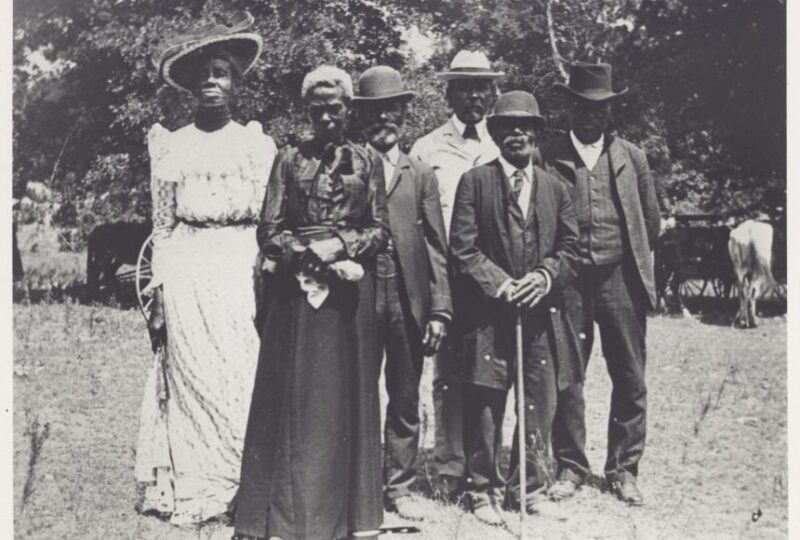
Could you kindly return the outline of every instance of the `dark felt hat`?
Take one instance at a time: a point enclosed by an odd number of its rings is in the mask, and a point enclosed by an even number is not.
[[[195,67],[192,62],[196,56],[205,52],[210,48],[217,47],[223,48],[235,58],[241,68],[242,75],[249,71],[260,54],[263,46],[262,38],[257,34],[243,31],[251,26],[254,20],[249,12],[241,12],[236,15],[233,23],[229,25],[217,24],[210,24],[190,33],[185,34],[161,46],[153,55],[153,62],[165,82],[178,89],[191,92],[191,86]]]
[[[502,118],[519,118],[530,119],[540,126],[545,123],[545,119],[540,113],[538,103],[534,96],[528,92],[516,90],[504,93],[499,96],[492,112],[487,118],[487,122],[491,124]]]
[[[358,103],[373,102],[394,99],[400,99],[404,101],[409,101],[414,98],[415,94],[414,92],[406,90],[399,72],[391,67],[382,65],[370,68],[361,74],[358,80],[356,93],[352,99],[352,103]]]
[[[568,84],[556,83],[555,88],[582,99],[595,102],[603,102],[619,98],[627,93],[629,89],[625,88],[618,92],[614,92],[612,88],[612,66],[605,63],[593,63],[577,62],[571,65]]]

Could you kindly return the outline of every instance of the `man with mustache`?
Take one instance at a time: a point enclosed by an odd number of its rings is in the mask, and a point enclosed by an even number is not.
[[[579,226],[580,266],[575,290],[569,291],[571,312],[582,339],[584,362],[588,361],[592,347],[594,323],[598,323],[603,352],[613,387],[608,432],[608,449],[605,474],[613,495],[631,505],[642,505],[642,496],[637,486],[638,464],[644,450],[646,413],[645,359],[646,310],[655,305],[652,251],[659,231],[660,218],[655,186],[644,152],[630,142],[609,134],[610,104],[626,93],[627,89],[617,92],[612,91],[612,67],[607,64],[576,63],[571,68],[569,83],[556,86],[566,94],[570,131],[543,146],[540,153],[547,169],[558,175],[575,199]],[[549,493],[556,500],[571,497],[588,476],[590,469],[584,448],[586,432],[584,414],[583,383],[578,383],[559,393],[557,414],[553,432],[553,447],[558,469],[558,480]]]
[[[519,505],[518,449],[512,449],[511,474],[507,481],[500,470],[503,420],[507,394],[515,379],[516,348],[515,325],[518,313],[522,318],[524,391],[525,419],[525,437],[527,512],[536,513],[547,496],[546,458],[558,389],[572,385],[579,377],[580,360],[578,338],[563,315],[561,290],[573,280],[577,261],[577,225],[573,204],[565,186],[553,175],[532,164],[537,134],[545,124],[533,95],[519,90],[502,94],[488,120],[488,131],[500,149],[501,157],[464,173],[457,188],[450,234],[450,253],[453,264],[454,322],[455,346],[464,363],[464,417],[467,484],[477,519],[496,526],[503,523],[499,510],[503,488],[508,484],[507,503]]]
[[[376,314],[378,319],[378,364],[386,351],[386,386],[388,397],[385,426],[384,489],[388,508],[406,519],[421,520],[428,516],[428,505],[410,493],[410,488],[416,478],[416,461],[419,442],[419,388],[424,356],[436,353],[444,339],[452,313],[446,261],[447,247],[436,176],[430,167],[400,151],[397,143],[405,122],[407,105],[415,93],[405,90],[400,74],[389,66],[376,66],[365,71],[359,79],[357,92],[352,101],[359,125],[367,141],[382,158],[391,236],[387,251],[377,256]]]
[[[461,175],[474,167],[497,158],[500,152],[487,132],[485,116],[491,109],[497,92],[495,81],[505,74],[494,71],[484,53],[462,50],[453,58],[449,70],[438,74],[438,78],[446,83],[446,98],[454,114],[445,123],[416,141],[409,153],[432,167],[438,180],[445,230],[449,230],[456,189]],[[462,403],[459,362],[445,347],[435,360],[433,399],[435,412],[435,437],[434,460],[439,478],[438,490],[447,498],[454,499],[461,489],[464,466]]]

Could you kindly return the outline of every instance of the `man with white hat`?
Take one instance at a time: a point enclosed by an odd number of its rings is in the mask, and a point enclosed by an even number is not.
[[[433,168],[438,180],[445,228],[449,232],[454,199],[459,180],[463,174],[474,167],[496,159],[499,155],[499,150],[488,133],[485,116],[492,109],[497,91],[495,81],[505,74],[492,70],[489,60],[483,53],[462,50],[453,58],[449,70],[438,74],[438,78],[446,83],[446,96],[453,113],[445,123],[416,141],[410,152],[411,156],[419,159]],[[443,490],[447,496],[453,496],[459,491],[464,469],[461,384],[456,359],[444,351],[436,357],[433,395],[435,414],[435,438],[434,459]]]

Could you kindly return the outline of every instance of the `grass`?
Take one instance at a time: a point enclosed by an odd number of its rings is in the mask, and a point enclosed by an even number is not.
[[[788,516],[786,344],[787,326],[781,305],[759,304],[768,316],[756,330],[732,330],[733,301],[724,313],[709,299],[699,298],[690,306],[696,318],[655,317],[649,320],[648,349],[648,440],[639,480],[647,504],[640,509],[625,508],[604,490],[603,481],[596,477],[571,500],[552,505],[546,515],[527,518],[527,539],[599,538],[642,539],[701,538],[787,538]],[[139,405],[150,354],[144,321],[138,311],[73,303],[69,294],[56,294],[85,280],[85,251],[59,251],[58,232],[40,225],[25,225],[18,232],[26,276],[21,288],[29,292],[18,296],[27,303],[14,305],[14,521],[16,538],[147,539],[227,539],[232,530],[218,523],[181,529],[134,511],[136,492],[133,476]],[[505,513],[507,527],[500,529],[484,526],[459,507],[432,502],[436,517],[416,535],[387,535],[382,538],[467,539],[516,538],[519,514]],[[597,473],[603,470],[610,385],[597,343],[587,374],[587,452]],[[417,489],[431,492],[433,429],[430,364],[423,375],[421,413],[423,432]],[[510,401],[506,421],[506,444],[510,446],[514,406]],[[400,524],[395,515],[386,513],[386,525]],[[58,304],[49,300],[61,297],[67,300]]]
[[[602,490],[602,481],[582,488],[574,499],[553,505],[545,515],[527,518],[527,538],[786,538],[787,530],[786,318],[764,318],[757,330],[738,330],[693,319],[656,317],[649,320],[648,350],[649,424],[647,447],[640,471],[640,484],[647,505],[638,509],[626,508]],[[156,518],[138,515],[134,510],[135,492],[133,469],[139,403],[150,354],[144,323],[139,312],[68,303],[14,305],[14,463],[15,529],[17,538],[187,539],[230,538],[230,529],[218,524],[179,530]],[[397,535],[393,538],[460,539],[515,538],[519,515],[507,513],[507,529],[487,528],[457,506],[434,503],[436,516],[418,535]],[[587,391],[588,454],[597,472],[602,472],[610,386],[601,357],[596,353],[589,364]],[[423,379],[424,448],[419,487],[425,491],[432,468],[428,454],[433,440],[430,365]],[[397,524],[393,515],[387,513],[387,524]]]

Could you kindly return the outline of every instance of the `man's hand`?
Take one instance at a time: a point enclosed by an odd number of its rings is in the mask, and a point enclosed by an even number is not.
[[[308,249],[312,251],[322,262],[327,263],[335,261],[344,249],[344,244],[340,238],[336,237],[326,239],[313,241],[309,243]]]
[[[446,324],[443,321],[434,319],[429,321],[426,327],[423,342],[425,349],[425,356],[430,356],[437,353],[443,341],[447,334]]]
[[[527,274],[516,283],[511,299],[518,307],[525,308],[532,308],[541,301],[543,297],[547,294],[547,280],[541,271],[534,271]]]
[[[499,294],[498,298],[509,304],[514,304],[513,296],[519,283],[519,280],[511,280],[506,283]]]

